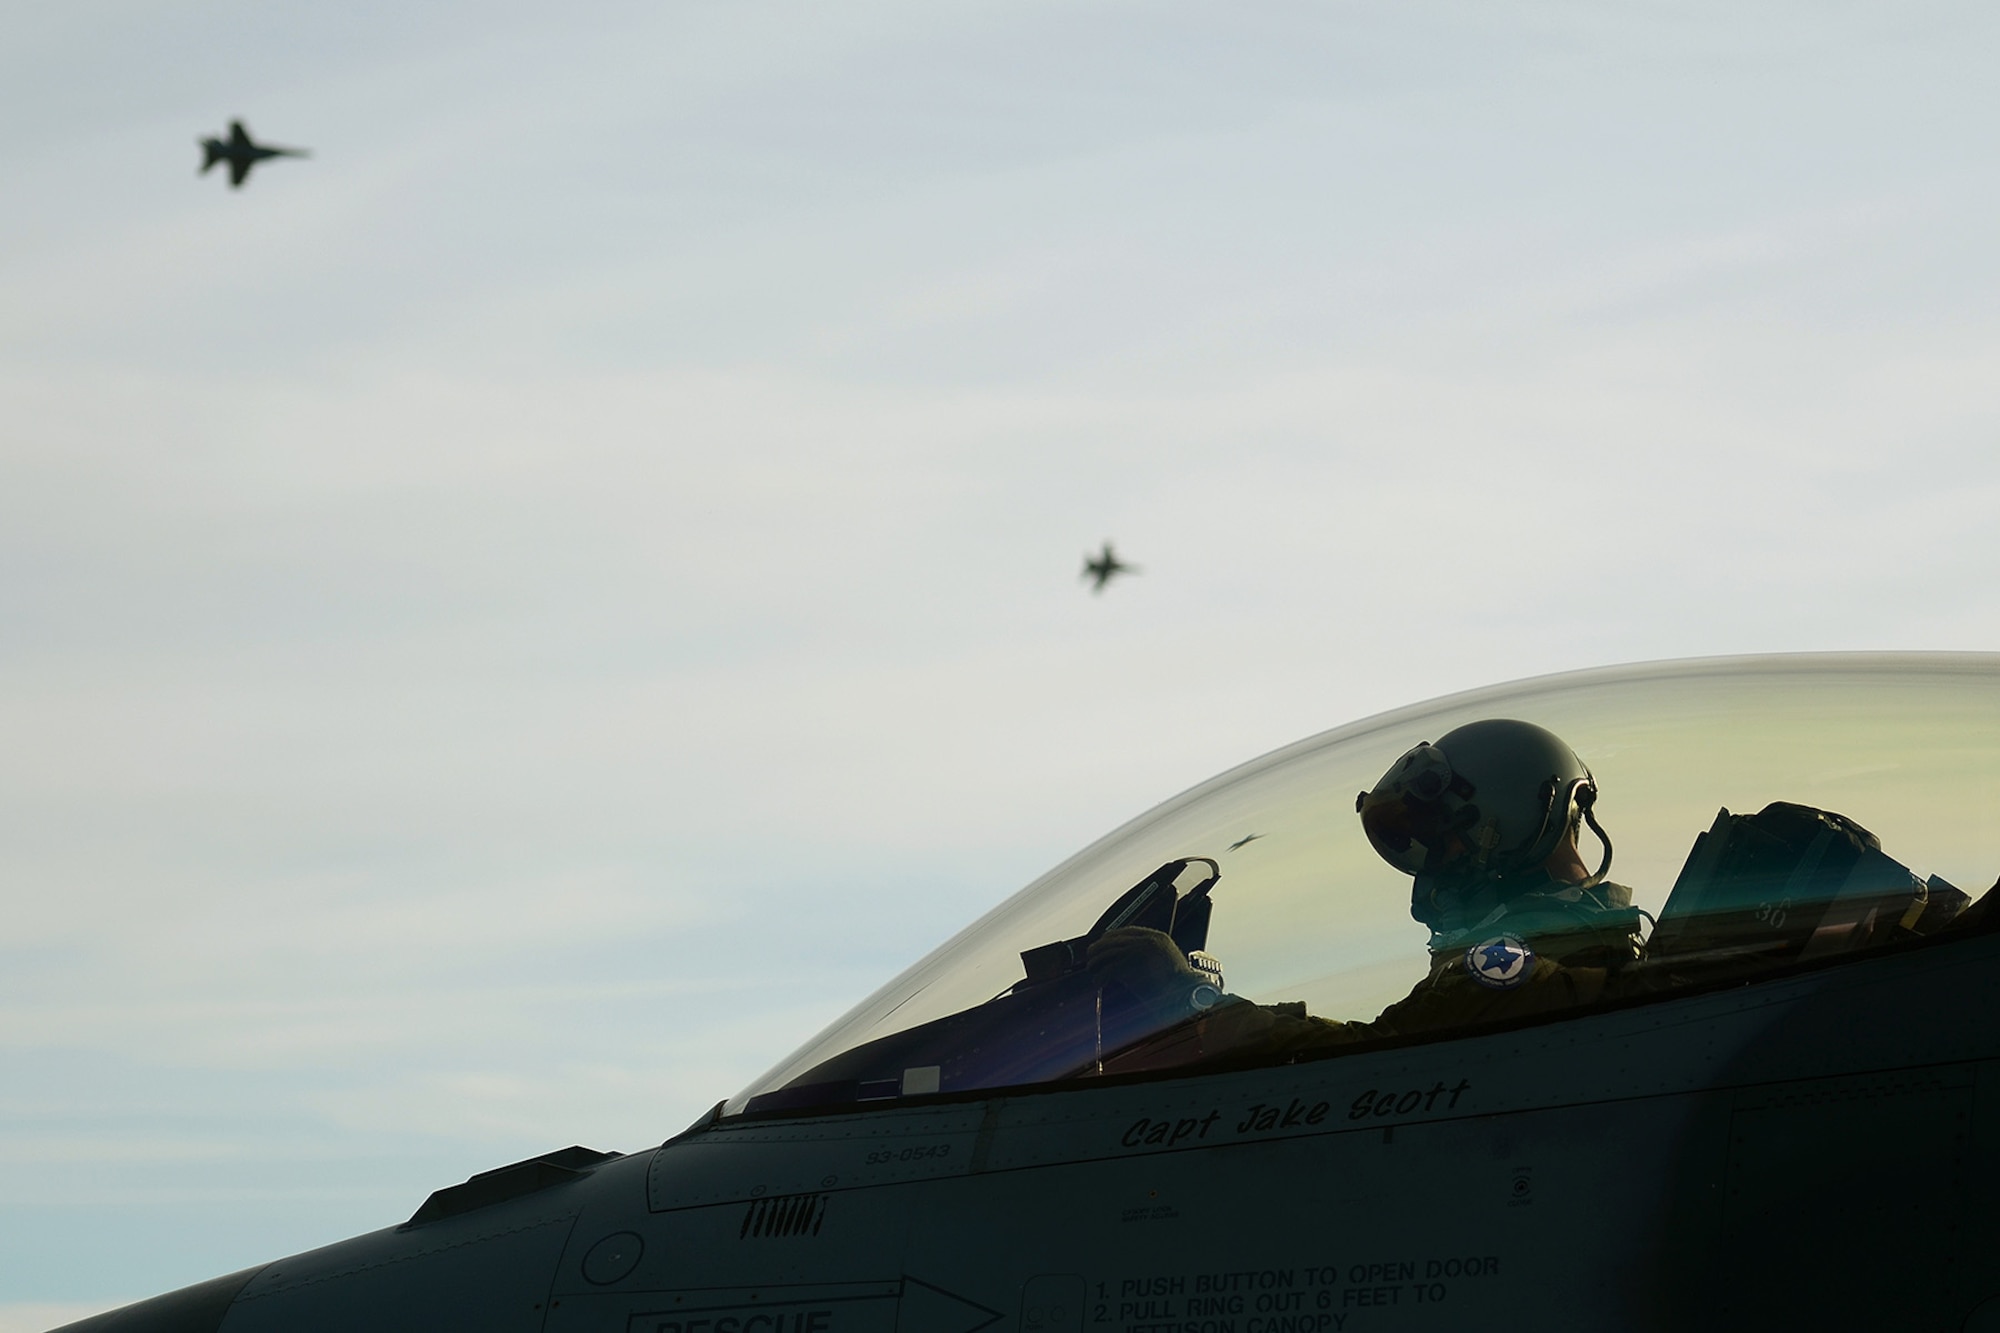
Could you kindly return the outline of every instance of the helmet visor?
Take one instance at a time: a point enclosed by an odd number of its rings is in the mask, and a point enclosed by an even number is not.
[[[1402,872],[1415,875],[1438,867],[1447,842],[1462,821],[1462,814],[1450,807],[1460,803],[1450,800],[1454,776],[1449,760],[1439,749],[1425,742],[1407,752],[1371,791],[1361,794],[1356,804],[1366,836],[1379,855]]]

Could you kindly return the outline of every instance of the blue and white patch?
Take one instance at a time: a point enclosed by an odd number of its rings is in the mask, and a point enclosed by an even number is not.
[[[1473,979],[1486,986],[1498,989],[1512,988],[1526,980],[1533,968],[1535,955],[1522,939],[1510,935],[1500,935],[1474,945],[1466,951],[1463,964]]]

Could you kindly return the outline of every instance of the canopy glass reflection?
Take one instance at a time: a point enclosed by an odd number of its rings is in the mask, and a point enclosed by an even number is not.
[[[1376,854],[1356,815],[1356,799],[1411,747],[1483,718],[1520,718],[1556,733],[1588,764],[1599,791],[1594,811],[1617,848],[1610,879],[1629,887],[1644,920],[1633,960],[1587,972],[1533,1021],[1862,958],[1946,936],[1980,919],[1986,904],[1968,908],[2000,875],[2000,656],[1883,654],[1706,660],[1603,669],[1494,687],[1375,717],[1303,741],[1217,777],[1129,823],[1034,882],[877,992],[735,1098],[727,1112],[827,1109],[997,1088],[1324,1055],[1384,1042],[1451,1038],[1490,1022],[1490,1012],[1440,1008],[1421,1021],[1394,1007],[1433,972],[1435,935],[1411,916],[1412,880]],[[1168,961],[1108,959],[1094,943],[1109,935],[1173,944]],[[1503,948],[1482,961],[1503,986],[1522,961]],[[1369,1027],[1387,1009],[1408,1021]]]

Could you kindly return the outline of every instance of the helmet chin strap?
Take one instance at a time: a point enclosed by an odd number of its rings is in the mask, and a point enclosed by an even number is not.
[[[1468,897],[1482,890],[1492,892],[1501,881],[1483,878],[1459,881],[1447,880],[1434,875],[1420,873],[1413,878],[1410,913],[1413,919],[1437,931],[1445,918],[1466,909]],[[1603,853],[1597,869],[1572,887],[1589,890],[1604,882],[1612,863],[1614,851],[1612,841],[1594,815],[1595,787],[1580,784],[1574,797],[1577,814],[1590,828],[1602,845]]]

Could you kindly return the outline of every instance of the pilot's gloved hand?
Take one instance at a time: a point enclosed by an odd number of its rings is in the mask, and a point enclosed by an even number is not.
[[[1100,985],[1115,981],[1144,1003],[1159,1003],[1171,1006],[1192,1005],[1198,988],[1208,986],[1208,979],[1190,965],[1186,956],[1167,934],[1147,927],[1121,927],[1108,931],[1090,946],[1086,959],[1088,970]]]

